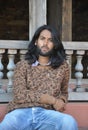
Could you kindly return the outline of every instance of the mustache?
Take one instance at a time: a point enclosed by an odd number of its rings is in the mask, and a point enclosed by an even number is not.
[[[45,53],[43,53],[41,49],[43,48],[49,48],[45,45],[41,46],[40,49],[37,45],[36,50],[36,54],[37,58],[39,55],[46,56],[51,56],[54,52],[54,50],[52,48],[51,50],[47,49],[47,52]]]
[[[44,48],[49,49],[47,46],[41,46],[41,48]]]

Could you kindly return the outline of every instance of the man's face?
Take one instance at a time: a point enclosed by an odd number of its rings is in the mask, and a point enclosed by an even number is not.
[[[36,42],[37,48],[39,55],[46,56],[50,56],[50,55],[53,51],[54,45],[52,39],[51,32],[47,30],[43,30],[40,34],[40,35],[37,41]]]

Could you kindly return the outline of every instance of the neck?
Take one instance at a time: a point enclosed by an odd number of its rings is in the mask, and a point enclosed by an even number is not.
[[[49,65],[47,64],[51,61],[49,61],[49,57],[39,56],[38,63],[39,61],[40,65],[47,66],[45,65]]]

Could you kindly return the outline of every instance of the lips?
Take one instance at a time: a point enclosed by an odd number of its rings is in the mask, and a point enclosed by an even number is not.
[[[44,51],[48,51],[49,50],[48,47],[43,46],[43,47],[40,48]]]

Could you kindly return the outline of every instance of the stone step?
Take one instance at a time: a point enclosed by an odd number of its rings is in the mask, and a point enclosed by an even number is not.
[[[77,120],[78,124],[79,127],[83,127],[87,128],[87,130],[88,130],[88,104],[87,102],[69,102],[66,107],[66,109],[65,113],[71,114],[76,120]]]
[[[65,113],[71,114],[77,121],[78,122],[79,130],[88,130],[88,103],[86,102],[69,102],[66,107]],[[0,120],[1,122],[4,117],[6,112],[6,110],[7,104],[0,104]]]
[[[80,127],[79,130],[88,130],[88,128],[82,127]]]
[[[0,123],[2,121],[6,113],[7,104],[0,104]]]

